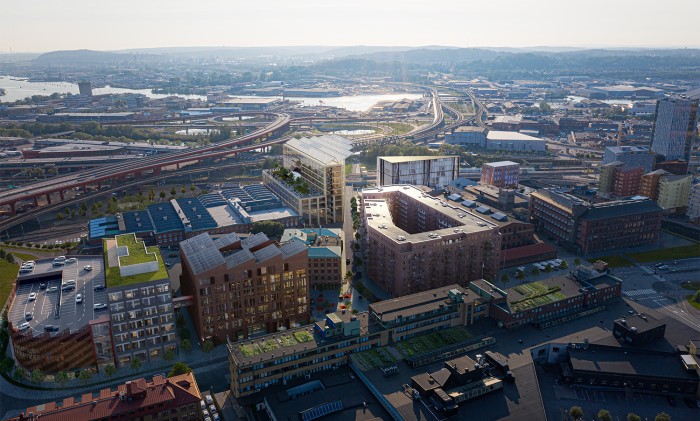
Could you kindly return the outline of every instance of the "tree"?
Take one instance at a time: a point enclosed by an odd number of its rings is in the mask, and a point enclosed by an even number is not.
[[[28,374],[26,370],[22,367],[17,367],[14,372],[13,375],[13,379],[20,382],[28,377]]]
[[[503,275],[501,278],[502,283],[503,281],[504,287],[510,280],[510,278],[507,273]]]
[[[186,191],[186,188],[183,186],[182,185],[180,190],[182,195],[183,194],[184,195]]]
[[[581,263],[580,257],[579,259],[578,257],[574,259],[574,264],[577,266],[579,266]]]
[[[182,362],[176,362],[166,377],[170,377],[174,376],[188,373],[192,372],[192,369],[186,364]]]
[[[191,343],[188,339],[184,339],[181,341],[181,345],[180,345],[183,351],[188,352],[190,351],[192,347]]]
[[[64,371],[59,371],[54,377],[55,382],[60,385],[62,386],[66,384],[69,380],[69,378],[66,372]]]
[[[104,367],[104,374],[108,377],[109,377],[113,376],[116,372],[116,368],[112,365],[110,364]]]
[[[167,196],[166,195],[165,191],[161,190],[159,194],[160,198],[163,199]]]
[[[546,273],[550,273],[554,270],[551,264],[547,264],[545,267],[545,271]]]
[[[135,371],[140,369],[142,367],[142,363],[140,359],[141,358],[135,357],[131,360],[130,364],[130,368]]]
[[[569,415],[575,420],[580,420],[583,416],[583,412],[580,406],[572,406],[569,411]]]
[[[91,379],[93,374],[91,370],[87,369],[82,369],[84,370],[81,370],[78,376],[78,379],[85,384],[87,384]]]
[[[285,226],[281,223],[276,221],[255,221],[252,226],[251,233],[255,234],[261,232],[265,234],[270,238],[281,237],[284,231]]]
[[[31,372],[31,379],[33,383],[40,383],[44,378],[44,374],[41,370],[37,368]]]
[[[175,187],[172,187],[170,193],[171,196],[175,196],[177,192],[176,191]]]
[[[163,355],[163,359],[166,361],[172,361],[175,357],[175,353],[171,350],[166,350]]]
[[[210,358],[211,356],[211,352],[213,351],[214,347],[214,345],[212,341],[208,339],[202,343],[202,350],[209,355]]]
[[[634,413],[628,413],[627,418],[626,416],[627,421],[641,421],[641,417],[638,415]]]
[[[664,412],[661,412],[656,415],[654,419],[656,421],[671,421],[671,416],[668,414]]]
[[[190,187],[190,191],[193,193],[194,193],[196,189],[195,185],[192,184]]]
[[[0,362],[0,372],[3,373],[8,373],[14,368],[15,362],[13,358],[8,357],[4,357]],[[5,340],[0,341],[1,342],[6,344]]]
[[[64,219],[64,215],[60,212],[56,214],[56,220],[60,222],[61,221]]]
[[[538,268],[534,267],[533,267],[531,271],[531,274],[534,276],[538,276],[540,274],[540,270]]]
[[[517,271],[515,276],[516,278],[517,279],[522,281],[526,277],[526,273],[523,271],[519,271],[521,270]]]
[[[598,412],[597,416],[598,420],[601,421],[612,421],[612,417],[609,411],[604,409],[602,409]]]
[[[566,261],[562,261],[559,267],[560,267],[560,269],[564,270],[568,268],[568,263]]]

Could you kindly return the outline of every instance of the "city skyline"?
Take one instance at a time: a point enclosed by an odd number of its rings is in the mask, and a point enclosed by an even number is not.
[[[528,48],[546,46],[594,48],[599,47],[657,48],[700,47],[700,39],[694,31],[693,16],[700,14],[700,4],[681,0],[663,4],[646,0],[638,2],[624,1],[611,3],[598,0],[590,1],[585,8],[564,7],[552,0],[525,2],[502,0],[485,4],[472,4],[450,1],[428,6],[424,2],[388,0],[379,4],[361,0],[348,4],[331,4],[317,0],[289,3],[275,0],[263,3],[243,4],[212,0],[195,8],[180,0],[144,2],[129,0],[118,3],[101,4],[98,10],[91,1],[78,0],[69,2],[61,1],[40,4],[35,1],[17,3],[3,13],[5,18],[0,30],[0,53],[83,49],[106,50],[203,46],[259,47],[316,45],[331,46],[369,45],[414,47],[432,45],[459,47],[499,47]]]

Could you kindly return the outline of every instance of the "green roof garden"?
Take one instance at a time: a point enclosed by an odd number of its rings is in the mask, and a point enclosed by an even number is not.
[[[512,289],[522,296],[510,301],[510,307],[514,312],[518,312],[565,299],[566,295],[560,292],[560,287],[556,286],[548,286],[540,282],[534,282],[532,283],[518,286]]]
[[[240,350],[243,356],[247,358],[281,348],[293,346],[314,340],[314,338],[312,334],[305,330],[301,330],[291,333],[283,333],[258,341],[253,340],[249,343],[240,345]]]
[[[119,265],[120,261],[123,266],[151,262],[154,260],[147,260],[134,257],[125,264],[124,260],[119,261],[117,255],[117,241],[122,245],[129,247],[130,240],[126,240],[125,244],[121,243],[122,239],[103,239],[103,246],[106,286],[110,288],[170,278],[168,272],[165,266],[158,246],[151,246],[141,250],[142,255],[147,255],[154,256],[158,269],[154,271],[125,276],[122,275]],[[140,247],[144,247],[142,241]],[[110,254],[110,246],[113,250]]]
[[[149,248],[146,248],[143,240],[138,239],[134,234],[127,234],[123,235],[115,236],[118,247],[126,247],[128,251],[128,255],[119,256],[120,265],[125,266],[151,262],[157,260],[156,256],[152,251],[153,247]],[[159,249],[156,246],[155,249]]]

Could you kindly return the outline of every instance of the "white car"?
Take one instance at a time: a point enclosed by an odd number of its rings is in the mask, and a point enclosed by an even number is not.
[[[94,310],[102,310],[107,308],[107,304],[103,303],[96,303],[98,304],[94,304]]]
[[[65,260],[66,265],[67,264],[71,264],[77,262],[77,259],[75,258],[69,258]]]
[[[37,295],[35,292],[31,292],[28,297],[28,301],[34,301],[36,299]]]
[[[86,265],[82,267],[84,268],[83,269],[86,271],[92,271],[92,269],[93,269],[91,265]]]
[[[21,331],[28,329],[30,326],[31,325],[27,322],[24,322],[19,325],[18,326],[18,330]]]
[[[206,395],[205,398],[206,403],[209,405],[213,404],[213,399],[211,395]]]
[[[64,256],[58,256],[53,259],[54,262],[64,262],[66,261],[66,257]]]
[[[54,292],[58,291],[58,287],[54,286],[47,288],[46,292]]]
[[[83,302],[83,298],[82,294],[77,294],[75,299],[77,304],[79,304]]]

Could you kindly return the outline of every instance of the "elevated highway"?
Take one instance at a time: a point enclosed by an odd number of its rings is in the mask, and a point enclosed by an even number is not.
[[[51,194],[58,193],[62,201],[65,192],[70,189],[81,188],[85,189],[88,185],[98,185],[102,182],[116,180],[124,180],[129,177],[140,178],[148,174],[159,174],[165,168],[182,164],[198,162],[203,160],[235,154],[244,150],[251,150],[244,147],[252,144],[257,141],[286,132],[289,128],[291,119],[288,114],[266,113],[255,113],[258,115],[262,114],[274,119],[270,124],[247,135],[206,146],[167,154],[147,157],[129,162],[120,163],[103,167],[79,172],[66,176],[57,177],[44,181],[13,189],[0,192],[0,207],[9,207],[10,214],[15,214],[17,203],[21,201],[32,201],[36,204],[38,197],[46,196],[47,203],[51,204]],[[260,144],[251,149],[255,149],[264,146]]]

